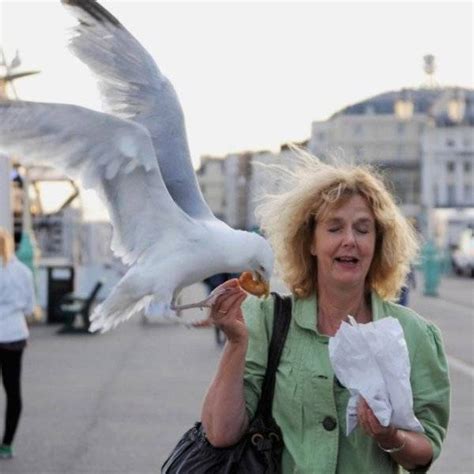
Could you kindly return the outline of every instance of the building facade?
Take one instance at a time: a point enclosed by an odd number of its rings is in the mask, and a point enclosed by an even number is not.
[[[197,172],[198,182],[205,199],[215,216],[225,220],[226,199],[225,184],[225,160],[219,157],[205,156],[201,158],[201,165]]]
[[[474,91],[465,91],[459,99],[452,91],[447,93],[439,103],[433,114],[433,125],[425,130],[422,139],[422,169],[421,198],[422,208],[428,210],[426,226],[427,234],[446,247],[452,247],[458,244],[462,231],[468,227],[474,227]]]
[[[441,246],[449,246],[458,237],[454,227],[463,228],[471,222],[469,217],[473,202],[473,110],[472,102],[473,90],[457,88],[420,88],[388,92],[344,108],[325,121],[313,123],[309,148],[312,153],[326,160],[332,156],[356,163],[370,163],[382,172],[397,199],[404,214],[408,217],[415,218],[425,237],[435,238]]]
[[[441,247],[453,247],[463,229],[474,225],[474,91],[470,89],[432,87],[388,92],[342,109],[327,120],[312,123],[310,142],[297,144],[324,160],[339,160],[356,163],[369,163],[381,172],[396,198],[403,214],[415,220],[424,237],[435,239]],[[234,228],[251,229],[258,227],[255,212],[261,196],[267,193],[279,192],[284,184],[278,172],[272,172],[273,165],[291,169],[294,162],[294,152],[284,144],[279,152],[257,151],[230,154],[219,158],[205,157],[198,175],[203,194],[214,213]]]

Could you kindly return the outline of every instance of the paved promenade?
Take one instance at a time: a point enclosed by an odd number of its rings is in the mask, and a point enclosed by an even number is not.
[[[103,336],[75,335],[56,335],[57,326],[38,325],[31,328],[31,341],[24,358],[24,411],[16,441],[16,459],[0,462],[0,473],[7,474],[156,474],[166,456],[185,429],[198,419],[202,398],[217,364],[220,350],[215,344],[212,330],[190,330],[171,324],[143,324],[138,317]],[[431,472],[460,474],[474,472],[474,464],[472,452],[473,441],[473,314],[466,291],[472,291],[472,280],[465,279],[461,281],[450,280],[442,285],[441,298],[426,298],[418,292],[412,297],[412,307],[441,326],[452,364],[451,373],[453,384],[453,413],[451,427],[442,457]],[[185,301],[203,296],[203,286],[196,285],[186,291]],[[456,303],[443,299],[447,287],[449,296],[459,292]],[[200,317],[204,314],[196,311],[190,317]],[[0,411],[5,400],[0,393]]]
[[[439,289],[439,297],[433,297],[423,296],[423,280],[419,277],[417,290],[412,296],[411,307],[426,318],[431,320],[441,329],[449,362],[452,385],[451,420],[447,438],[440,458],[430,472],[442,474],[474,473],[474,457],[473,453],[474,439],[474,347],[473,343],[474,335],[474,280],[469,278],[449,277],[443,279]]]

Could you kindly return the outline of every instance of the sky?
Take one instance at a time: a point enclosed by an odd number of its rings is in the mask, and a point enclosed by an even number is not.
[[[183,107],[193,161],[197,165],[201,155],[223,156],[229,153],[250,150],[277,150],[282,143],[308,139],[312,121],[325,120],[339,109],[383,92],[409,87],[420,87],[426,80],[422,67],[424,55],[430,53],[436,56],[436,80],[441,85],[473,86],[473,3],[420,1],[277,2],[121,1],[101,1],[149,51],[162,71],[173,83]],[[24,100],[72,103],[100,110],[100,103],[94,79],[86,68],[67,51],[67,28],[75,23],[58,1],[0,0],[0,41],[10,59],[19,48],[23,64],[18,70],[41,69],[41,74],[16,81],[17,94]]]
[[[473,2],[379,2],[210,2],[106,1],[102,2],[148,49],[161,69],[175,86],[185,114],[189,139],[194,160],[203,154],[221,155],[242,150],[277,149],[281,143],[309,138],[312,121],[326,119],[340,108],[386,91],[419,86],[425,81],[422,65],[422,56],[428,53],[436,55],[437,67],[436,78],[440,84],[473,87]],[[101,109],[95,82],[86,67],[71,55],[66,48],[67,28],[75,22],[58,1],[3,1],[0,10],[0,40],[11,58],[19,48],[23,63],[22,68],[42,70],[41,75],[17,81],[16,88],[21,98],[27,100],[71,103]]]

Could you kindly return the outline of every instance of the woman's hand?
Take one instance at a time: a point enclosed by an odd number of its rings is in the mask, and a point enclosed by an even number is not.
[[[400,444],[397,440],[397,429],[393,426],[386,427],[382,426],[365,400],[361,396],[357,408],[358,422],[367,435],[375,439],[381,446],[393,447],[397,446],[397,442]]]
[[[383,427],[379,422],[365,400],[361,398],[358,404],[357,409],[358,421],[363,430],[377,442],[380,448],[389,453],[394,461],[401,465],[406,470],[411,471],[418,467],[428,467],[433,457],[433,449],[431,444],[427,437],[422,433],[407,431],[395,428],[394,426]],[[427,470],[423,468],[423,473]]]
[[[231,279],[219,286],[218,288],[227,290],[223,294],[219,295],[211,308],[209,318],[213,324],[223,331],[230,343],[248,341],[248,333],[241,309],[241,303],[245,300],[247,293],[241,289],[237,279]]]

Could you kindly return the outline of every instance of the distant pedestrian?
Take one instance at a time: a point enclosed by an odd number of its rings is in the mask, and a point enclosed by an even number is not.
[[[228,280],[234,277],[234,274],[224,273],[220,273],[222,274],[217,274],[210,277],[204,280],[203,282],[205,285],[209,294],[216,288]],[[222,331],[216,326],[214,326],[215,334],[215,338],[218,345],[223,345],[226,339]]]
[[[398,304],[405,306],[409,306],[409,296],[411,288],[416,289],[416,281],[414,268],[410,266],[410,270],[406,278],[405,283],[401,289],[398,301]]]
[[[30,270],[14,256],[14,242],[12,236],[4,229],[0,228],[0,368],[3,384],[6,394],[6,414],[3,438],[0,447],[0,459],[8,459],[13,457],[12,445],[22,410],[21,383],[21,373],[22,355],[28,339],[29,333],[25,317],[33,313],[35,299],[34,294],[33,276]]]

